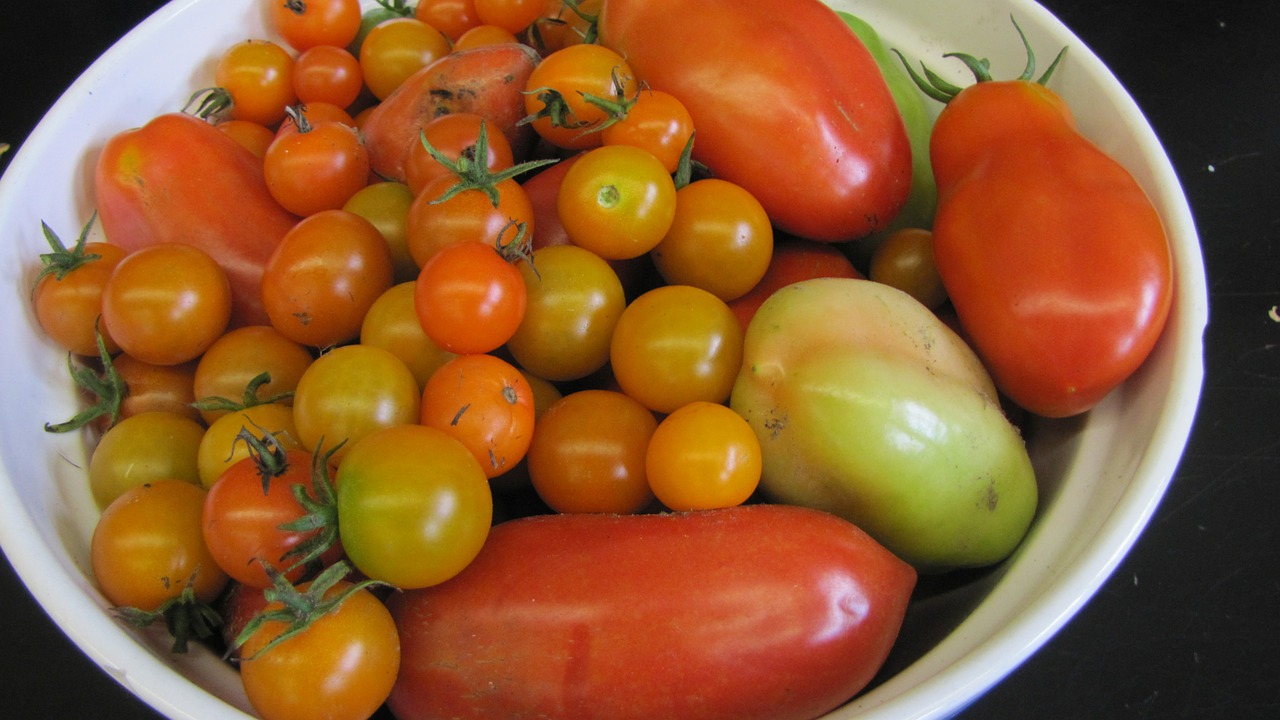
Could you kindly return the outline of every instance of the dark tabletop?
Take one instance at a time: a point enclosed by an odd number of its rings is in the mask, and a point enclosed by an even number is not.
[[[1280,718],[1280,417],[1280,323],[1268,314],[1280,301],[1280,65],[1280,4],[1267,0],[1212,2],[1185,0],[1042,0],[1110,66],[1143,109],[1172,158],[1197,220],[1207,268],[1211,318],[1206,337],[1206,380],[1196,424],[1175,479],[1145,533],[1100,592],[1040,651],[961,716],[970,718]],[[159,0],[82,0],[58,5],[32,2],[9,3],[0,18],[0,141],[18,146],[65,87],[116,39],[162,4]],[[0,563],[0,716],[8,718],[147,718],[155,715],[80,653],[34,603],[6,563]]]

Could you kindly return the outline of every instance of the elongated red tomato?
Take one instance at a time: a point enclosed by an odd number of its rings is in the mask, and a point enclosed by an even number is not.
[[[861,690],[881,665],[898,632],[917,574],[853,525],[824,513],[790,506],[754,505],[686,514],[614,516],[595,513],[542,516],[503,523],[493,529],[479,555],[459,575],[435,587],[395,594],[389,601],[402,638],[402,670],[388,702],[399,720],[434,718],[553,717],[628,719],[809,719],[836,707]]]
[[[205,121],[180,112],[158,116],[139,129],[122,132],[107,142],[97,163],[94,187],[100,219],[108,240],[131,250],[164,242],[185,243],[205,251],[223,267],[233,288],[233,326],[269,323],[261,301],[262,268],[280,240],[299,219],[282,208],[267,191],[261,161],[240,144]]]
[[[741,185],[758,198],[780,230],[817,240],[844,242],[888,225],[906,200],[911,178],[911,152],[902,119],[873,57],[837,15],[819,0],[704,0],[692,4],[681,0],[608,0],[601,9],[600,42],[624,55],[642,82],[675,96],[687,107],[697,130],[693,156],[710,167],[716,176]],[[709,41],[707,28],[714,28],[714,41]]]
[[[1048,417],[1070,416],[1087,411],[1135,371],[1147,357],[1163,329],[1172,300],[1172,255],[1158,212],[1131,173],[1079,132],[1065,100],[1039,82],[1030,80],[1032,64],[1021,80],[993,81],[975,60],[977,82],[955,95],[940,114],[931,139],[931,158],[939,188],[939,208],[934,227],[934,255],[940,276],[966,332],[1002,392],[1028,411]]]

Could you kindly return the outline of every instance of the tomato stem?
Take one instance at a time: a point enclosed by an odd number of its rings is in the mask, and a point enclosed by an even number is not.
[[[73,354],[68,354],[68,370],[75,384],[96,399],[91,405],[68,420],[57,424],[44,424],[45,432],[62,433],[77,430],[100,417],[107,416],[112,427],[119,421],[123,402],[128,393],[128,386],[115,368],[101,331],[94,331],[99,354],[99,360],[102,369],[100,374],[95,372],[89,367],[75,364]]]
[[[523,162],[495,173],[488,165],[489,152],[486,125],[482,119],[476,143],[463,151],[455,161],[431,144],[424,131],[420,131],[419,138],[424,148],[432,158],[447,168],[459,180],[439,197],[431,201],[433,205],[442,203],[463,192],[474,189],[484,192],[495,208],[499,206],[500,196],[496,187],[500,182],[559,161],[554,158]]]
[[[133,627],[142,628],[148,627],[158,620],[163,620],[173,640],[172,653],[185,654],[192,639],[205,640],[214,636],[216,629],[223,623],[220,614],[210,605],[199,600],[195,595],[194,584],[199,568],[188,579],[180,596],[167,601],[154,610],[148,611],[133,607],[113,607],[113,613]]]

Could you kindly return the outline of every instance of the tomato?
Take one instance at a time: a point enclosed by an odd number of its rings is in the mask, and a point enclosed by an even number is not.
[[[526,235],[533,231],[534,223],[532,205],[522,187],[513,179],[502,180],[494,186],[498,196],[496,204],[482,189],[466,189],[445,199],[445,195],[459,181],[456,177],[442,176],[433,181],[418,194],[411,206],[407,221],[408,250],[421,268],[442,247],[465,242],[477,242],[500,246],[511,245],[520,234],[522,223]]]
[[[762,491],[770,500],[824,509],[849,519],[917,569],[938,572],[961,567],[980,567],[1003,560],[1019,545],[1035,514],[1038,494],[1035,473],[1020,432],[1003,414],[991,377],[968,345],[922,304],[900,290],[864,279],[820,278],[792,284],[774,293],[759,309],[747,332],[741,369],[729,405],[751,424],[763,449]]]
[[[93,185],[103,230],[109,240],[130,250],[163,242],[181,242],[203,249],[222,266],[232,285],[234,300],[233,325],[264,324],[268,321],[262,308],[261,283],[263,265],[286,232],[298,221],[296,217],[279,206],[266,188],[261,160],[211,124],[185,113],[167,113],[147,122],[143,127],[114,135],[104,146],[96,166]]]
[[[194,397],[200,400],[222,398],[235,403],[242,402],[252,380],[266,372],[270,378],[257,388],[257,399],[268,400],[293,392],[302,374],[312,361],[312,355],[306,347],[286,337],[272,326],[245,326],[228,332],[216,340],[198,360],[192,380]],[[206,424],[213,422],[227,412],[225,408],[201,408],[200,413]],[[277,402],[291,405],[291,398],[280,398]]]
[[[683,103],[671,94],[644,87],[629,103],[624,116],[602,130],[601,138],[604,145],[630,145],[647,150],[660,160],[669,173],[675,172],[682,156],[693,136],[694,128],[692,118]]]
[[[705,510],[740,505],[749,499],[759,483],[762,467],[761,448],[752,428],[740,415],[722,404],[696,401],[683,406],[664,418],[655,430],[646,450],[645,465],[649,485],[658,500],[672,510]]]
[[[595,36],[594,22],[598,15],[603,0],[578,0],[575,6],[560,0],[544,0],[544,6],[541,17],[530,28],[531,42],[546,55],[569,45],[594,42]]]
[[[605,110],[587,101],[586,96],[612,101],[633,96],[637,87],[635,76],[625,58],[601,45],[583,44],[570,46],[554,52],[543,59],[529,76],[524,96],[525,111],[534,130],[547,141],[561,148],[578,149],[594,148],[603,144],[599,129],[609,118]]]
[[[270,21],[273,28],[296,50],[304,52],[317,46],[331,46],[344,47],[353,41],[360,27],[361,13],[359,0],[273,0],[271,4]]]
[[[199,445],[205,429],[196,421],[175,413],[153,411],[138,414],[122,420],[104,433],[91,455],[88,471],[90,489],[99,508],[104,508],[129,489],[150,482],[169,479],[183,480],[199,487],[200,483],[197,458]]]
[[[260,158],[264,157],[267,148],[275,137],[275,133],[269,128],[259,123],[245,120],[224,120],[214,125],[217,129],[233,139],[252,153],[256,157]]]
[[[596,253],[606,259],[624,259],[636,257],[654,249],[672,226],[676,209],[676,189],[671,176],[657,158],[645,150],[623,145],[600,147],[589,152],[568,169],[562,181],[558,202],[560,220],[571,241]]]
[[[742,296],[758,284],[769,267],[773,249],[773,231],[768,217],[760,203],[746,190],[735,184],[714,177],[693,182],[677,191],[674,218],[669,230],[651,254],[656,269],[669,284],[692,285],[706,290],[727,302]]]
[[[481,554],[450,583],[394,595],[387,601],[401,631],[403,666],[387,705],[400,720],[533,716],[636,718],[814,718],[848,701],[873,678],[896,638],[916,579],[914,571],[849,523],[816,511],[782,506],[756,505],[697,513],[620,515],[592,513],[549,515],[510,521],[494,528]]]
[[[343,108],[331,103],[317,101],[309,104],[292,106],[288,111],[286,117],[278,127],[272,142],[283,136],[296,133],[299,128],[293,117],[301,116],[313,126],[325,122],[334,122],[352,129],[357,129],[355,118]]]
[[[230,115],[233,119],[253,121],[266,126],[273,126],[285,117],[285,108],[297,101],[293,86],[294,57],[281,46],[269,40],[249,39],[230,46],[219,58],[215,70],[215,84],[230,94],[233,100]]]
[[[1172,301],[1173,271],[1170,247],[1159,213],[1131,173],[1079,131],[1067,102],[1039,81],[1032,81],[1033,61],[1019,80],[995,81],[982,64],[963,54],[978,81],[954,94],[938,117],[929,152],[938,185],[939,205],[933,228],[933,251],[941,278],[963,327],[1003,392],[1018,406],[1041,416],[1060,417],[1078,415],[1095,406],[1144,362],[1163,330]]]
[[[293,341],[315,347],[325,347],[353,339],[357,336],[365,314],[374,301],[393,284],[392,266],[388,247],[381,233],[365,219],[348,211],[338,209],[321,211],[303,220],[285,236],[265,266],[263,276],[263,303],[273,327]]]
[[[934,258],[932,234],[929,230],[917,228],[904,228],[887,236],[872,253],[869,275],[871,280],[895,287],[906,292],[930,309],[936,309],[948,299]]]
[[[212,603],[227,585],[228,577],[216,564],[205,543],[199,526],[206,493],[200,487],[178,480],[159,479],[129,489],[106,506],[95,527],[91,544],[91,559],[94,578],[103,594],[112,605],[154,611],[166,602],[178,598],[190,584],[197,600]]]
[[[417,381],[419,388],[424,387],[427,381],[436,370],[456,355],[441,348],[429,338],[423,329],[415,303],[415,282],[404,282],[396,285],[384,292],[369,309],[361,326],[359,342],[365,345],[380,347],[391,352],[403,361]]]
[[[692,155],[720,178],[741,185],[761,202],[778,229],[803,237],[834,242],[852,240],[889,224],[907,199],[912,177],[910,144],[896,103],[873,56],[835,12],[818,0],[712,0],[692,4],[676,0],[609,0],[602,8],[599,20],[600,43],[626,57],[640,82],[678,97],[688,109],[698,133]],[[715,28],[716,42],[707,42],[708,28]]]
[[[610,338],[626,304],[622,285],[613,269],[603,260],[589,251],[573,245],[556,245],[534,250],[531,262],[519,265],[527,293],[527,304],[523,320],[506,346],[517,364],[534,374],[553,381],[576,380],[587,376],[605,366],[609,359]]]
[[[862,278],[861,274],[845,254],[832,245],[793,237],[778,238],[775,243],[769,266],[760,281],[750,291],[727,303],[738,319],[745,333],[750,321],[761,304],[780,288],[802,280],[825,277]]]
[[[44,267],[37,277],[32,295],[32,300],[37,319],[46,336],[59,347],[71,353],[86,356],[98,356],[98,336],[100,332],[109,353],[116,353],[119,349],[108,329],[99,322],[103,290],[114,267],[127,253],[121,246],[103,242],[88,242],[88,235],[91,225],[86,225],[72,248],[68,249],[47,224],[42,227],[52,251],[41,256]]]
[[[658,422],[651,411],[632,398],[615,391],[590,389],[570,393],[551,406],[538,418],[532,443],[527,455],[529,477],[540,498],[554,511],[569,513],[579,512],[632,513],[644,509],[653,499],[645,473],[645,451]]]
[[[464,32],[455,42],[453,48],[456,51],[491,45],[509,43],[518,43],[519,39],[515,35],[503,28],[493,25],[479,25]]]
[[[432,26],[414,18],[403,17],[390,19],[376,26],[365,36],[360,49],[359,60],[365,83],[374,96],[381,100],[386,99],[407,79],[418,71],[450,52],[450,41],[444,34]]]
[[[201,484],[206,488],[212,488],[226,471],[251,455],[251,447],[240,437],[241,431],[247,431],[258,437],[268,434],[272,435],[279,446],[285,449],[297,449],[302,447],[293,418],[292,407],[275,403],[262,403],[224,414],[209,425],[204,434],[199,445],[197,459]]]
[[[373,433],[355,443],[339,466],[337,481],[341,539],[349,558],[364,575],[403,588],[418,588],[438,584],[455,576],[473,560],[488,537],[492,514],[492,496],[484,473],[474,457],[459,441],[437,429],[421,425],[405,425]]]
[[[317,497],[312,454],[303,450],[265,445],[263,454],[246,454],[230,465],[208,489],[201,520],[205,542],[218,566],[239,583],[253,587],[267,588],[273,583],[264,563],[294,583],[313,570],[303,556],[312,549],[307,545],[326,531],[324,527],[302,530],[291,529],[286,526],[312,516],[312,510],[300,503],[295,494],[299,488],[313,498]],[[331,527],[333,535],[326,548],[315,548],[318,565],[327,566],[341,558],[341,548],[336,542],[337,527]],[[257,435],[258,431],[250,428],[248,432]]]
[[[387,350],[366,345],[348,345],[328,351],[312,363],[299,381],[294,397],[294,421],[303,445],[314,452],[322,447],[326,451],[334,449],[333,459],[338,462],[358,439],[379,429],[418,421],[421,397],[417,382],[403,361]]]
[[[474,0],[419,0],[414,13],[417,19],[428,24],[444,33],[450,40],[455,42],[468,30],[481,24],[476,12]]]
[[[416,279],[419,269],[409,252],[407,242],[407,217],[414,195],[405,184],[392,181],[384,181],[371,184],[357,191],[342,208],[361,216],[372,223],[381,233],[387,242],[393,263],[394,277],[398,283]]]
[[[122,418],[150,411],[162,411],[169,412],[200,421],[201,415],[192,405],[195,400],[194,379],[197,365],[195,361],[172,365],[156,365],[144,362],[121,352],[112,361],[115,371],[128,389],[121,403],[120,414]]]
[[[484,24],[497,26],[513,34],[522,32],[541,16],[544,0],[474,0],[477,18]]]
[[[488,353],[505,344],[517,330],[524,316],[527,300],[525,283],[518,267],[519,257],[508,258],[505,253],[483,242],[452,244],[433,254],[424,265],[415,285],[415,305],[422,329],[435,345],[455,354]]]
[[[431,376],[423,390],[420,421],[424,425],[436,428],[457,439],[472,453],[488,478],[496,477],[515,466],[527,453],[534,432],[534,409],[532,391],[528,383],[517,369],[505,361],[493,355],[474,354],[460,356],[447,362]]]
[[[427,150],[428,145],[454,162],[465,156],[467,162],[482,163],[494,173],[514,166],[513,150],[505,135],[485,123],[484,118],[476,113],[451,113],[434,119],[423,126],[421,138],[410,145],[404,168],[407,185],[415,195],[438,177],[454,175],[450,169]],[[486,157],[482,159],[476,156],[480,149],[477,144],[482,126],[485,131]]]
[[[209,254],[193,246],[163,242],[131,252],[116,265],[103,290],[102,301],[103,323],[112,328],[112,336],[124,351],[143,361],[160,365],[180,364],[197,358],[226,330],[232,314],[232,290],[225,272]]]
[[[328,587],[317,587],[323,600],[340,601],[327,612],[313,611],[314,619],[302,631],[279,640],[291,625],[285,620],[271,620],[262,624],[246,641],[241,649],[240,675],[249,701],[263,720],[285,720],[320,717],[350,720],[368,718],[382,705],[396,677],[400,661],[400,645],[395,624],[382,602],[366,588],[355,589],[345,580]],[[284,609],[283,601],[277,599],[265,606],[264,613]],[[305,582],[298,589],[305,594],[314,584]]]
[[[340,122],[323,121],[313,124],[302,114],[297,114],[298,129],[294,132],[283,133],[269,146],[264,157],[264,174],[268,188],[274,198],[289,211],[302,216],[310,216],[322,211],[340,209],[356,192],[367,184],[370,168],[367,151],[355,129]]]
[[[664,286],[647,292],[629,305],[618,321],[611,340],[610,357],[614,374],[622,390],[656,412],[669,413],[690,402],[698,400],[721,402],[727,399],[742,361],[743,334],[736,318],[723,302],[706,291],[689,286]]]
[[[363,88],[363,75],[357,58],[341,46],[319,45],[308,49],[299,55],[295,61],[293,76],[293,86],[298,100],[303,103],[324,102],[345,108],[353,104]]]

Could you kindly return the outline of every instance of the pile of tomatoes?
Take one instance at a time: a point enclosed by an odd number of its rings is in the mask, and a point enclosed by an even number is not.
[[[271,228],[248,208],[269,204],[282,232],[268,247],[228,258],[191,243],[140,242],[103,219],[106,241],[91,240],[95,217],[70,247],[45,227],[52,249],[31,297],[47,337],[72,354],[72,375],[93,398],[84,413],[50,430],[92,427],[101,433],[89,466],[89,483],[103,514],[93,539],[93,569],[104,596],[139,623],[164,617],[179,639],[222,635],[237,658],[250,700],[264,717],[309,717],[318,707],[364,718],[383,703],[395,677],[400,645],[377,590],[431,586],[456,575],[478,554],[493,522],[511,515],[500,499],[533,488],[542,511],[627,513],[732,507],[750,499],[760,478],[760,446],[748,424],[725,405],[739,369],[745,323],[771,290],[801,277],[860,275],[834,247],[776,235],[761,204],[739,185],[703,174],[689,159],[697,130],[679,99],[639,84],[624,58],[589,39],[594,0],[422,0],[413,8],[388,0],[364,14],[356,0],[281,0],[268,3],[278,41],[251,39],[228,48],[187,112],[156,120],[216,129],[236,144],[222,149],[261,184],[240,189],[245,223],[266,236]],[[451,112],[423,123],[391,173],[366,143],[363,123],[415,73],[445,56],[500,44],[533,47],[540,57],[521,90],[523,118],[506,126],[483,113]],[[344,666],[351,651],[370,659]]]

